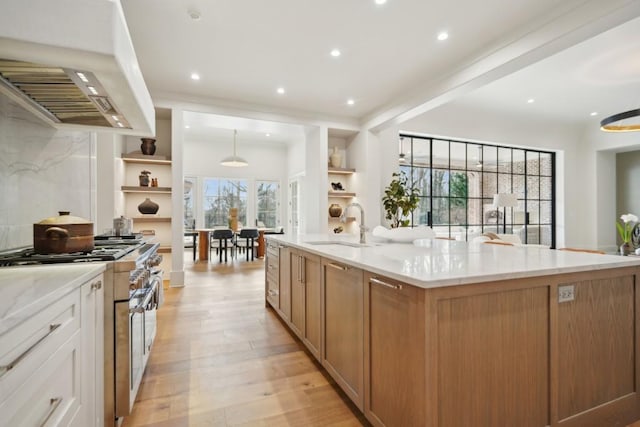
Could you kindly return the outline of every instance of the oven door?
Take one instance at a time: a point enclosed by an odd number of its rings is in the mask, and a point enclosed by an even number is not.
[[[144,316],[145,316],[144,325],[144,365],[146,366],[147,359],[149,356],[150,350],[156,335],[156,324],[157,326],[156,315],[159,304],[159,299],[161,298],[162,282],[162,275],[152,275],[150,280],[149,291],[152,295],[145,307]]]
[[[148,324],[146,320],[147,315],[146,308],[153,306],[154,292],[153,287],[147,287],[136,290],[129,301],[116,302],[115,307],[116,322],[115,363],[115,378],[116,382],[115,393],[115,417],[123,417],[130,414],[139,388],[148,354],[145,347],[145,329]],[[152,316],[154,332],[155,334],[155,309]]]

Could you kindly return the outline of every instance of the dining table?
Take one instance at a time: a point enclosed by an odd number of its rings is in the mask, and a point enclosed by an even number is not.
[[[210,235],[215,229],[228,228],[226,227],[217,227],[213,228],[200,228],[193,230],[198,233],[198,260],[203,261],[208,261],[210,248]],[[257,258],[263,258],[265,253],[265,243],[264,234],[276,233],[276,229],[263,227],[248,227],[253,229],[257,228],[259,233],[257,251]],[[241,229],[239,228],[233,232],[237,235]]]

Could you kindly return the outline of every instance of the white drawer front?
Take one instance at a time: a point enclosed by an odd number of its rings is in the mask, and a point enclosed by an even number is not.
[[[80,421],[82,417],[77,416],[80,409],[80,401],[79,397],[81,373],[80,347],[81,339],[80,333],[77,332],[67,341],[42,365],[33,371],[9,398],[0,403],[0,426],[25,427],[54,426],[68,426]]]
[[[0,336],[0,403],[8,398],[17,388],[21,386],[34,371],[39,367],[66,341],[80,328],[80,290],[75,290],[51,305]]]

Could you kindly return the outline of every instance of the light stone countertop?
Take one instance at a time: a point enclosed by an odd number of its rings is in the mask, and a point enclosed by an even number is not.
[[[64,263],[52,265],[37,265],[6,267],[0,268],[0,335],[17,324],[41,310],[81,285],[87,281],[105,271],[105,263],[84,263],[78,264]]]
[[[424,288],[431,288],[530,277],[632,266],[640,266],[640,257],[628,257],[553,250],[537,247],[496,245],[459,241],[432,239],[421,239],[422,246],[417,246],[411,243],[384,243],[371,239],[367,240],[367,246],[361,247],[346,246],[339,243],[358,244],[358,236],[349,235],[310,234],[297,236],[283,235],[265,235],[268,240],[304,250],[327,258]],[[313,244],[308,242],[333,242],[336,244]]]

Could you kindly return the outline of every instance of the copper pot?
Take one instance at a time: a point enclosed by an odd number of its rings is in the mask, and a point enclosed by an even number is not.
[[[34,225],[34,251],[38,254],[55,254],[79,252],[91,252],[94,248],[93,224],[88,220],[82,218],[69,215],[69,212],[64,212],[60,211],[58,216],[45,219]]]

